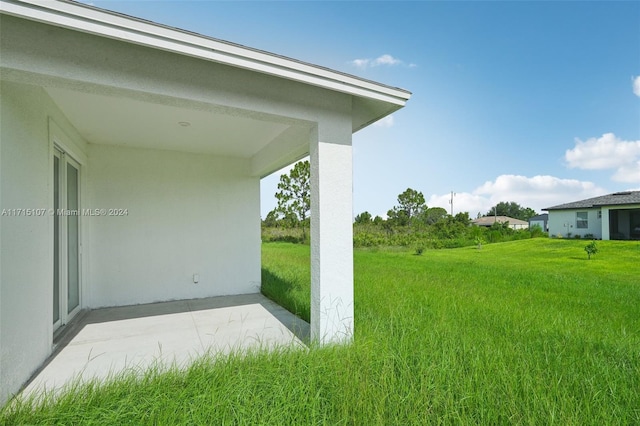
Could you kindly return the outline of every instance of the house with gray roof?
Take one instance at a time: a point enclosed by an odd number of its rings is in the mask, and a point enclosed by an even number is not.
[[[539,226],[543,231],[547,232],[548,230],[548,216],[549,216],[546,212],[545,214],[537,215],[530,218],[529,219],[529,227],[530,229],[535,226]]]
[[[472,220],[472,224],[477,226],[490,227],[497,222],[502,224],[507,223],[510,228],[516,230],[523,229],[527,229],[530,225],[525,221],[506,216],[485,216]]]
[[[554,206],[543,209],[549,212],[549,235],[554,236],[560,235],[567,237],[579,235],[606,240],[640,240],[640,191],[624,191]]]

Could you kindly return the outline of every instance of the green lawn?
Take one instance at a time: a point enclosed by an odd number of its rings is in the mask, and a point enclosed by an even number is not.
[[[287,350],[199,361],[187,371],[151,371],[143,378],[126,377],[105,385],[80,387],[60,397],[56,403],[19,402],[0,414],[0,423],[129,424],[325,424],[388,425],[427,424],[496,424],[567,425],[640,424],[640,244],[636,242],[598,242],[600,252],[588,262],[583,240],[534,239],[449,250],[427,250],[420,257],[403,250],[355,250],[355,343],[349,346],[313,347],[307,351]],[[309,247],[277,242],[263,245],[263,291],[303,317],[309,318]]]

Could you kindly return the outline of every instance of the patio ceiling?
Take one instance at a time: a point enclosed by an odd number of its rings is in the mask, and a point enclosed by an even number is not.
[[[292,123],[265,117],[249,117],[216,111],[213,106],[194,102],[178,104],[173,100],[165,100],[166,103],[152,102],[126,97],[82,92],[68,89],[48,88],[47,92],[86,141],[90,143],[139,148],[148,148],[217,155],[231,157],[251,158],[290,128]]]

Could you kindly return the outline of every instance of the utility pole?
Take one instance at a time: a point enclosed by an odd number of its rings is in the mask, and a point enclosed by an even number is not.
[[[451,216],[453,216],[453,212],[454,204],[453,202],[454,196],[457,194],[452,191],[451,190],[451,194],[449,202],[451,206],[450,211],[451,209]]]

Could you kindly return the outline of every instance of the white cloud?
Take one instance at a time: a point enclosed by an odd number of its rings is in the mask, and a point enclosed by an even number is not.
[[[469,212],[470,217],[475,218],[478,212],[485,213],[493,206],[488,198],[479,195],[463,192],[465,193],[456,193],[453,199],[453,211],[454,215],[460,212]],[[426,203],[428,207],[443,207],[447,212],[451,213],[451,206],[450,202],[452,194],[448,193],[443,195],[432,195]]]
[[[612,177],[614,181],[630,183],[640,183],[640,161],[635,161],[637,162],[631,164],[622,166],[618,168],[616,172]]]
[[[637,77],[632,77],[633,91],[633,92],[636,96],[640,97],[640,76],[635,76]]]
[[[379,127],[389,128],[393,126],[394,124],[394,119],[393,115],[389,115],[379,120],[373,124],[374,126]]]
[[[398,59],[397,59],[390,55],[386,54],[383,55],[375,59],[372,63],[373,66],[383,65],[387,65],[391,66],[400,64],[403,62]]]
[[[392,66],[403,65],[404,63],[403,61],[388,54],[384,54],[374,59],[366,58],[360,59],[356,59],[350,62],[354,66],[358,68],[363,69],[380,66]],[[409,64],[409,67],[416,67],[416,64]]]
[[[577,139],[575,147],[565,152],[565,158],[568,167],[590,170],[594,170],[617,169],[612,179],[621,182],[640,182],[640,140],[634,141],[624,141],[617,137],[612,133],[607,133],[599,138],[591,138],[585,141]]]
[[[351,64],[359,68],[365,69],[366,68],[367,68],[370,62],[370,59],[356,59],[352,61],[351,60]]]
[[[515,175],[500,175],[493,181],[487,181],[470,193],[457,193],[454,199],[454,213],[469,211],[470,217],[475,218],[478,213],[484,214],[500,202],[515,202],[524,207],[529,207],[540,213],[546,207],[605,194],[607,191],[590,182],[579,181],[572,179],[563,179],[547,175],[530,177]],[[427,203],[428,207],[442,207],[450,211],[450,194],[443,195],[432,195]]]

